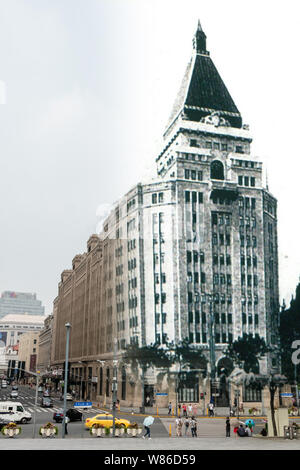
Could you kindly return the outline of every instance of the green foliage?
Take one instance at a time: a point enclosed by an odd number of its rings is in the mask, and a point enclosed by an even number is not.
[[[187,339],[175,344],[173,343],[168,343],[168,349],[173,351],[173,362],[179,364],[181,369],[187,367],[191,369],[201,369],[206,370],[207,366],[207,360],[203,353],[201,349],[191,345]]]
[[[295,373],[295,367],[292,361],[292,355],[294,351],[291,347],[293,340],[300,340],[300,283],[296,289],[296,298],[291,301],[290,308],[282,311],[280,315],[280,325],[279,330],[282,373],[287,377],[290,383],[294,383]],[[297,367],[298,379],[300,372],[300,366]]]
[[[237,340],[229,344],[226,351],[225,350],[225,355],[231,359],[237,366],[241,368],[246,372],[250,372],[259,373],[258,360],[265,356],[270,350],[267,346],[264,339],[260,337],[256,336],[254,337],[250,334],[245,334]]]
[[[145,370],[151,367],[162,368],[169,368],[172,364],[172,359],[168,351],[156,344],[150,344],[152,345],[140,347],[136,345],[129,345],[126,350],[124,358],[131,362],[131,365],[135,368],[138,366]]]
[[[190,345],[187,339],[186,339],[178,343],[168,343],[163,346],[156,344],[152,344],[148,346],[139,347],[136,345],[128,345],[124,358],[128,360],[135,369],[138,365],[145,370],[150,367],[169,370],[173,364],[179,364],[180,368],[188,367],[191,369],[202,369],[206,370],[207,361],[203,353],[200,349]]]

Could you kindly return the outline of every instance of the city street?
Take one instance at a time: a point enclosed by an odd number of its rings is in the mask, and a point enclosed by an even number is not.
[[[158,417],[154,415],[155,421],[151,427],[151,446],[155,442],[159,443],[158,439],[164,438],[178,441],[178,445],[191,448],[195,445],[195,440],[197,440],[197,446],[202,446],[204,441],[211,439],[213,443],[216,439],[217,445],[227,446],[225,436],[225,417],[210,417],[197,416],[197,438],[192,438],[190,430],[185,436],[185,431],[184,426],[182,432],[182,439],[176,436],[175,417],[164,416]],[[22,430],[21,435],[13,439],[19,441],[33,438],[35,403],[35,389],[21,385],[19,388],[19,396],[15,401],[21,402],[26,410],[32,414],[32,418],[30,422],[21,426]],[[80,440],[73,447],[81,446],[82,439],[90,441],[100,440],[91,436],[84,426],[85,419],[107,410],[102,410],[94,406],[90,409],[82,410],[83,414],[83,421],[70,422],[68,425],[68,434],[64,438],[68,440],[73,439]],[[43,439],[39,434],[39,430],[40,426],[53,421],[53,412],[63,409],[63,401],[56,397],[52,397],[53,401],[53,408],[41,408],[40,403],[41,393],[39,393],[38,404],[36,411],[36,420],[35,439]],[[127,419],[142,425],[145,416],[137,414],[133,415],[131,413],[117,412],[118,417]],[[240,446],[241,439],[236,437],[233,432],[233,428],[237,421],[237,418],[231,418],[231,435],[230,442],[234,441],[234,445]],[[261,418],[255,418],[254,435],[258,435],[264,426],[264,420]],[[8,385],[8,389],[0,390],[0,400],[10,400],[9,395],[12,387]],[[55,440],[60,441],[62,436],[62,424],[57,424],[59,432]],[[125,436],[122,440],[120,445],[123,446],[123,442],[126,438],[127,445],[132,445],[132,437]],[[254,439],[258,446],[263,445],[262,441],[266,443],[271,441],[261,438]],[[105,438],[107,447],[113,445],[111,438]],[[0,438],[1,445],[8,440],[1,433]],[[67,402],[67,408],[73,407],[73,402]],[[133,441],[141,440],[142,434]],[[253,444],[245,443],[242,445],[253,446]]]

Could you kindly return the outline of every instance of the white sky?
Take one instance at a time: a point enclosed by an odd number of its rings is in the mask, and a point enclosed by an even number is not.
[[[1,170],[0,203],[1,226],[0,237],[0,291],[9,290],[35,292],[46,307],[46,314],[51,313],[62,269],[70,269],[73,256],[86,250],[86,241],[96,230],[99,220],[99,210],[117,200],[145,175],[154,164],[158,142],[164,129],[192,50],[192,40],[199,18],[207,37],[207,47],[216,66],[253,136],[252,152],[267,165],[270,190],[278,200],[280,275],[280,297],[288,303],[298,281],[300,270],[298,199],[299,195],[299,107],[300,103],[299,28],[299,9],[297,0],[276,1],[220,0],[0,0],[0,152]]]

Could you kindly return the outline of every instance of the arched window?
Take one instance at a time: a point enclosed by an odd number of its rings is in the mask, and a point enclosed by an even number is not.
[[[126,400],[126,370],[124,366],[122,368],[122,383],[121,398],[122,400]]]
[[[213,179],[224,180],[224,167],[221,161],[217,160],[214,160],[211,164],[211,170],[210,175],[212,180]]]

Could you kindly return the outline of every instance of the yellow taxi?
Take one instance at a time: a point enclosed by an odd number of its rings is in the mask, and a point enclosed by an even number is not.
[[[98,414],[95,416],[91,418],[87,418],[85,422],[85,426],[88,430],[90,428],[95,424],[100,424],[106,427],[112,427],[113,425],[113,414],[104,413],[102,414]],[[121,419],[116,417],[115,420],[115,424],[119,424],[125,427],[126,428],[130,425],[130,421],[125,419]]]

